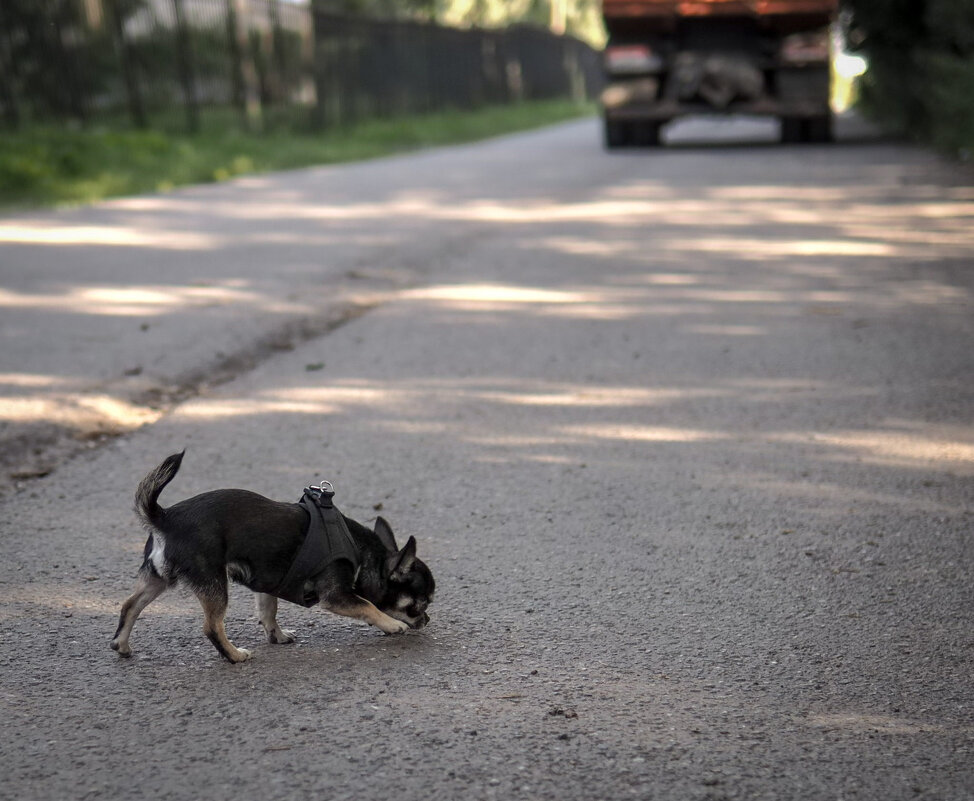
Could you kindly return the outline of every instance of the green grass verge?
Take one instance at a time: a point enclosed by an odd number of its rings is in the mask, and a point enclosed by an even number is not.
[[[0,207],[7,209],[80,204],[111,197],[162,191],[183,185],[218,181],[241,175],[314,165],[359,160],[424,147],[477,140],[594,113],[595,106],[564,101],[545,101],[467,111],[452,111],[386,120],[375,120],[315,134],[275,128],[260,134],[243,133],[226,114],[217,112],[204,118],[201,132],[194,135],[157,130],[145,131],[105,128],[78,130],[36,126],[13,133],[0,133]]]

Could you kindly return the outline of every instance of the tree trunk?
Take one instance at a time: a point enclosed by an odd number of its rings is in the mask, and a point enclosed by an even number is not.
[[[10,42],[10,33],[11,27],[4,11],[4,6],[0,2],[0,97],[3,103],[5,121],[8,128],[15,130],[19,128],[21,119],[19,103],[17,95],[15,69]]]
[[[135,127],[142,129],[147,128],[147,119],[135,64],[129,44],[126,39],[124,27],[124,21],[117,0],[107,0],[108,11],[118,50],[129,110]]]
[[[247,9],[242,0],[226,0],[227,35],[232,64],[232,79],[234,103],[240,111],[243,127],[250,131],[259,131],[262,126],[262,113],[257,86],[256,70],[250,51],[247,30]]]
[[[176,37],[179,78],[183,90],[187,127],[190,132],[195,133],[199,130],[199,110],[196,96],[189,31],[185,24],[183,12],[183,0],[172,0],[176,24]]]

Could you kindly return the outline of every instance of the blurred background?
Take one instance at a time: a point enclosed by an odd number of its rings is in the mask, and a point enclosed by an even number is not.
[[[203,113],[234,109],[245,128],[259,128],[267,117],[318,128],[364,118],[557,97],[587,98],[597,81],[600,27],[597,0],[573,3],[485,0],[359,0],[355,2],[283,0],[11,0],[2,6],[2,111],[8,127],[41,120],[99,121],[143,127],[181,124],[198,131]]]
[[[85,201],[262,171],[367,157],[410,147],[469,139],[603,111],[607,146],[659,144],[659,128],[687,111],[772,114],[781,120],[783,141],[828,141],[832,114],[858,106],[893,133],[923,140],[964,159],[971,157],[974,126],[974,4],[948,0],[702,0],[304,0],[3,0],[0,14],[0,204],[9,206]],[[765,102],[787,93],[816,98],[819,110],[787,109]],[[738,50],[747,58],[728,67],[726,54]],[[648,86],[655,106],[638,105]],[[721,73],[714,82],[706,73],[715,63]],[[663,100],[679,102],[677,109],[659,108]]]

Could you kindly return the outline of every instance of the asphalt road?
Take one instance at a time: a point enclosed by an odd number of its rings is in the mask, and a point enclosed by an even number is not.
[[[0,376],[6,482],[0,524],[0,714],[0,799],[279,799],[974,799],[974,424],[974,184],[970,173],[914,148],[872,140],[783,148],[766,142],[767,130],[722,126],[707,143],[617,154],[602,153],[594,120],[522,135],[356,165],[274,175],[60,212],[0,219]],[[131,587],[144,538],[130,510],[136,482],[166,455],[186,447],[188,455],[162,503],[228,485],[290,500],[317,478],[333,480],[344,512],[368,522],[381,510],[402,538],[413,533],[439,584],[428,628],[393,638],[320,611],[282,608],[282,625],[298,630],[295,645],[271,646],[259,636],[248,591],[235,588],[227,624],[231,640],[255,654],[247,664],[226,665],[202,635],[199,604],[185,591],[161,597],[137,623],[128,661],[108,649],[119,606]]]

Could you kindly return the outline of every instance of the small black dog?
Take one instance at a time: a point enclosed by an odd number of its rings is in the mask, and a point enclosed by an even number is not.
[[[226,636],[224,620],[228,602],[228,579],[244,585],[257,593],[257,615],[271,643],[293,643],[293,633],[280,628],[276,619],[278,597],[308,606],[319,603],[334,613],[362,620],[391,635],[427,625],[426,609],[433,599],[435,584],[429,568],[416,557],[416,541],[413,537],[399,550],[390,527],[380,516],[373,531],[342,514],[330,504],[331,492],[309,487],[301,503],[278,502],[245,490],[225,489],[206,492],[163,509],[156,500],[179,469],[184,453],[171,455],[141,481],[136,494],[136,511],[149,532],[135,592],[123,603],[118,628],[110,646],[122,656],[130,656],[129,636],[139,614],[166,589],[181,581],[193,589],[204,609],[204,632],[224,658],[234,663],[249,659],[249,651],[235,647]],[[322,516],[317,540],[312,534],[316,514]]]

